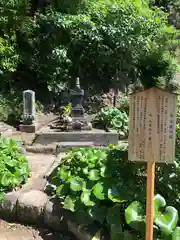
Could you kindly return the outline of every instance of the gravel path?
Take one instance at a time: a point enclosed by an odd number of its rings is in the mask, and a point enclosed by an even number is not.
[[[32,227],[20,225],[20,224],[11,223],[1,220],[0,221],[0,240],[77,240],[76,238],[69,233],[66,232],[62,233],[51,232],[51,231],[44,229],[36,229]]]

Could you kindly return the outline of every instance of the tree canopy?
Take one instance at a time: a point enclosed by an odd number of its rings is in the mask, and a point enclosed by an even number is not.
[[[91,87],[99,91],[108,89],[116,84],[121,88],[130,84],[140,83],[147,87],[156,85],[165,86],[172,80],[177,68],[175,51],[178,44],[178,30],[169,24],[169,20],[173,3],[172,1],[112,0],[76,0],[72,1],[68,0],[40,0],[36,1],[32,0],[13,0],[9,1],[1,0],[0,5],[0,78],[1,78],[0,85],[1,91],[8,91],[13,86],[17,91],[29,88],[36,90],[38,95],[44,96],[43,92],[47,92],[50,90],[55,94],[63,89],[67,86],[74,84],[75,78],[79,76],[81,80],[81,84],[87,89]]]

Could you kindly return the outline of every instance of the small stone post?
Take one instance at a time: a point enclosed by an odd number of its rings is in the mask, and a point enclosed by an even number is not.
[[[30,133],[35,132],[36,129],[35,124],[35,120],[36,116],[35,111],[35,92],[31,90],[27,90],[23,92],[23,108],[22,123],[19,127],[20,131],[24,132],[28,132]]]

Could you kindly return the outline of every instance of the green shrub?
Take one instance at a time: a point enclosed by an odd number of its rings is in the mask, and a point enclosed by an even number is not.
[[[1,94],[0,97],[0,121],[8,122],[9,124],[13,124],[20,120],[20,118],[22,114],[23,109],[22,100],[18,97],[13,94],[5,95]]]
[[[102,127],[108,131],[115,130],[121,135],[119,136],[127,136],[128,132],[128,116],[124,110],[119,110],[118,108],[112,107],[114,108],[110,108],[106,107],[108,108],[102,108],[95,118],[94,121],[95,124]]]
[[[28,163],[25,157],[20,152],[20,148],[16,142],[12,140],[8,140],[4,138],[1,138],[0,141],[0,198],[3,198],[4,194],[5,193],[14,189],[21,186],[22,184],[26,182],[30,174],[30,171]]]
[[[120,100],[119,106],[118,109],[120,109],[122,112],[122,110],[125,111],[129,116],[129,96],[125,95],[121,97]]]
[[[145,233],[145,213],[146,191],[146,165],[144,164],[131,162],[127,160],[127,145],[111,146],[107,149],[100,148],[92,149],[75,149],[67,154],[60,164],[56,174],[53,178],[53,183],[55,186],[56,194],[64,208],[73,212],[79,222],[83,216],[83,223],[90,223],[94,220],[102,224],[111,234],[111,240],[120,239],[127,239],[139,239],[143,240]],[[176,184],[179,183],[173,180],[179,180],[180,174],[180,168],[176,161],[173,166],[164,164],[157,165],[156,170],[156,185],[154,201],[155,206],[154,219],[154,239],[159,239],[163,240],[170,239],[177,240],[180,236],[180,232],[177,226],[178,220],[178,211],[173,207],[169,206],[166,209],[166,204],[174,204],[174,206],[180,206],[177,199],[174,194],[178,195],[180,191],[180,187]],[[165,198],[158,194],[160,191]],[[169,177],[168,182],[166,177]],[[176,175],[175,177],[171,175]]]
[[[16,125],[20,122],[23,112],[23,100],[22,93],[18,95],[17,93],[12,92],[9,94],[0,94],[0,121],[6,122],[7,123],[11,125]],[[36,112],[40,112],[40,113],[44,112],[44,106],[38,101],[36,101]]]

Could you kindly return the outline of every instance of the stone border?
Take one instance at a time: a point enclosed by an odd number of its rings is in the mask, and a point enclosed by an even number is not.
[[[5,219],[26,224],[38,225],[47,227],[52,230],[59,231],[64,230],[68,230],[74,234],[79,240],[91,240],[100,227],[93,223],[89,229],[88,226],[80,225],[74,222],[73,218],[73,214],[65,211],[60,205],[58,199],[49,198],[44,192],[36,190],[32,190],[28,192],[21,192],[17,191],[11,192],[6,194],[4,200],[0,202],[0,216]]]

